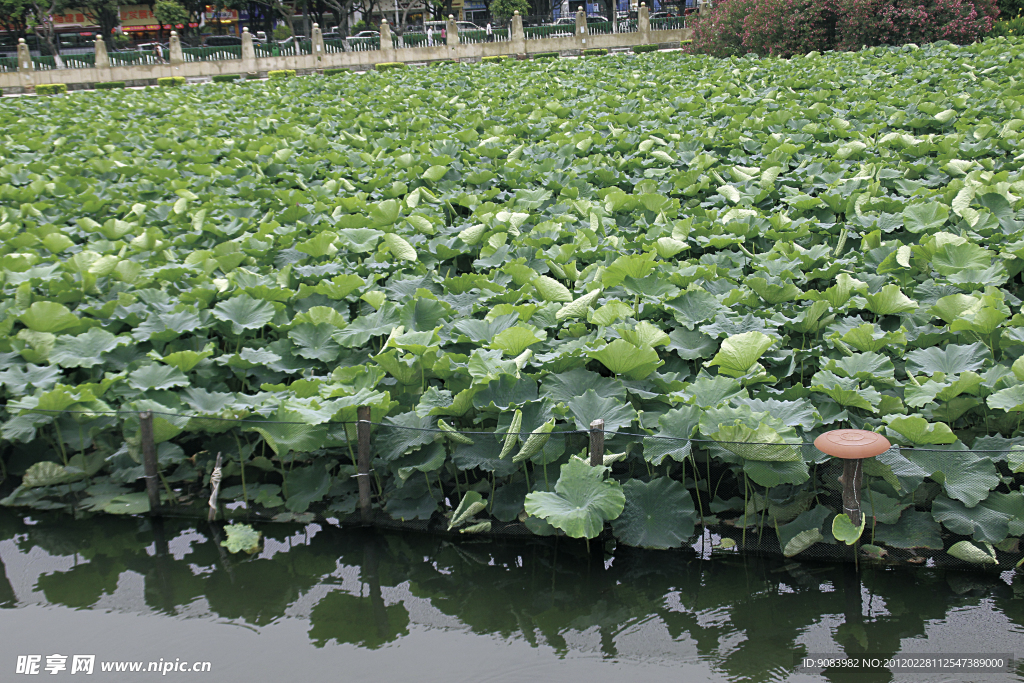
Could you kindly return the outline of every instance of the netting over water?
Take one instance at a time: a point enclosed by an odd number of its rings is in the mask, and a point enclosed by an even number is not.
[[[429,417],[417,427],[385,420],[370,423],[369,472],[359,475],[357,421],[307,423],[256,417],[236,419],[210,415],[154,412],[152,421],[161,496],[159,515],[205,517],[210,513],[211,481],[218,455],[222,461],[215,507],[218,520],[245,522],[320,522],[379,526],[461,536],[516,537],[563,534],[579,538],[602,538],[640,547],[691,549],[706,556],[714,550],[846,561],[865,559],[960,567],[1012,568],[1022,560],[1019,538],[1024,534],[1024,498],[1016,465],[1021,448],[1010,440],[982,441],[1003,446],[971,450],[961,444],[923,449],[896,446],[865,463],[860,502],[866,525],[855,545],[834,536],[833,521],[842,510],[841,463],[807,443],[726,442],[629,432],[609,420],[604,431],[603,466],[591,466],[589,430],[567,430],[548,415],[501,416],[497,430],[456,430]],[[134,412],[42,411],[23,415],[25,422],[50,431],[62,460],[37,462],[39,456],[13,444],[6,458],[9,475],[19,476],[21,484],[2,500],[6,505],[73,512],[147,513],[140,416]],[[360,509],[359,476],[367,476],[372,509],[368,515]],[[124,438],[115,443],[105,438],[116,425]]]

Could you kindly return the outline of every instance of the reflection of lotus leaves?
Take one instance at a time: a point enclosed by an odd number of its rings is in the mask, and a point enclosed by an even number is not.
[[[402,604],[385,606],[381,598],[359,597],[336,590],[320,599],[310,614],[311,627],[308,634],[314,645],[322,648],[331,641],[338,643],[347,643],[372,649],[376,649],[403,636],[408,635],[409,614]]]

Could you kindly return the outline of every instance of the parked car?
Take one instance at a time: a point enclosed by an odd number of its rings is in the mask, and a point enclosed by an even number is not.
[[[356,39],[364,39],[379,38],[381,32],[373,30],[365,30],[353,35],[349,36],[349,40]]]
[[[337,32],[323,32],[321,37],[325,40],[343,40],[343,36],[342,36]]]
[[[139,51],[146,51],[155,52],[158,44],[164,52],[165,56],[169,54],[170,44],[166,43],[151,42],[149,43],[140,43],[134,48]]]
[[[207,37],[204,42],[204,46],[208,47],[239,46],[242,44],[242,40],[240,36],[222,35],[213,35]]]

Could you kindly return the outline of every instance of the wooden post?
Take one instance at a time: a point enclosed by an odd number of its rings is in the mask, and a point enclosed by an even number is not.
[[[155,514],[160,503],[159,492],[156,448],[153,433],[152,412],[144,411],[139,414],[140,424],[140,437],[147,492],[150,510],[150,514]]]
[[[863,464],[863,458],[875,457],[887,451],[891,446],[890,442],[880,434],[864,430],[850,429],[842,429],[827,432],[817,437],[814,443],[816,448],[826,454],[843,460],[843,474],[838,478],[843,487],[843,510],[855,527],[859,527],[861,522],[861,491]]]
[[[603,465],[604,457],[604,444],[605,436],[604,431],[605,423],[603,419],[597,419],[592,422],[590,426],[590,443],[589,448],[590,462],[591,466],[598,466]]]
[[[861,520],[861,494],[862,472],[862,460],[843,460],[843,474],[838,478],[843,487],[842,493],[843,503],[843,512],[848,516],[855,527],[859,527]]]
[[[358,481],[359,503],[362,519],[365,524],[369,524],[372,520],[372,516],[369,475],[370,469],[370,444],[371,414],[369,406],[359,406],[357,410],[357,430],[358,442],[357,465],[358,471],[356,475]]]

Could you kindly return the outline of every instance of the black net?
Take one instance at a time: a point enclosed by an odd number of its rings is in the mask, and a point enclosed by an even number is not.
[[[304,414],[305,422],[280,419],[280,410],[246,417],[152,411],[151,428],[160,504],[151,511],[146,486],[144,419],[137,412],[81,411],[27,411],[17,419],[56,446],[49,460],[16,443],[5,443],[5,505],[83,514],[154,512],[164,516],[211,517],[226,522],[313,522],[412,530],[459,537],[524,537],[562,535],[702,554],[732,552],[841,561],[871,561],[1009,570],[1020,564],[1024,516],[1020,446],[971,450],[961,444],[924,449],[895,447],[864,462],[858,489],[863,528],[843,513],[842,463],[806,443],[766,443],[675,438],[626,431],[609,422],[604,429],[577,429],[551,415],[503,414],[496,429],[459,429],[428,415],[413,424],[399,424],[387,418],[361,424],[370,437],[362,469],[358,420],[316,422],[316,414]]]

